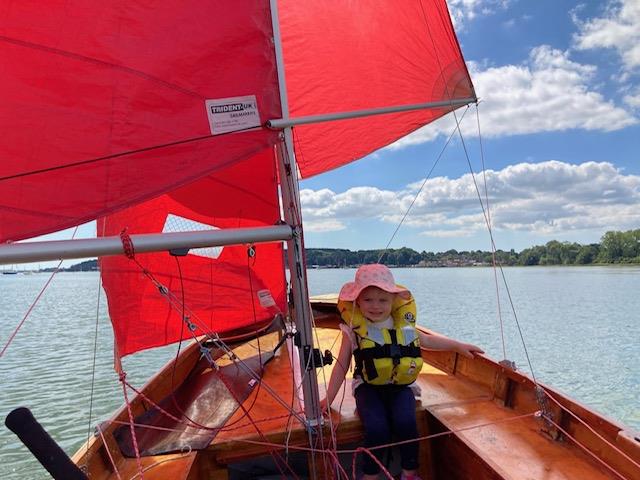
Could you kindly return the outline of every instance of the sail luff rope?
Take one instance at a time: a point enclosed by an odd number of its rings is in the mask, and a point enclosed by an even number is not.
[[[507,361],[506,345],[504,331],[504,324],[502,316],[501,306],[499,285],[497,273],[497,261],[495,245],[491,241],[492,262],[496,295],[497,314],[498,314],[503,352],[503,359]],[[486,175],[485,158],[483,144],[483,139],[481,131],[479,112],[479,101],[476,105],[476,119],[479,142],[479,146],[483,178],[485,196],[485,200],[487,208],[488,225],[491,227],[491,215],[488,192],[488,185]]]

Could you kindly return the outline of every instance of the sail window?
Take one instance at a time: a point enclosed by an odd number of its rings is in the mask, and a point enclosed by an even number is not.
[[[164,224],[162,232],[167,233],[194,231],[219,230],[219,228],[217,227],[172,214],[168,214]],[[202,257],[217,259],[222,252],[223,247],[207,247],[203,248],[197,248],[189,250],[189,254]]]

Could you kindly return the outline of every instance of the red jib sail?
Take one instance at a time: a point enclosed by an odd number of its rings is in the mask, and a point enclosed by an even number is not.
[[[272,225],[280,219],[273,151],[280,134],[261,125],[282,117],[269,0],[228,0],[155,5],[119,1],[68,0],[62,8],[50,8],[44,16],[39,5],[19,2],[4,12],[0,28],[0,130],[0,241],[18,240],[62,229],[99,217],[98,234],[115,235],[125,227],[130,234],[166,231],[174,223],[184,230]],[[290,117],[474,98],[474,92],[443,0],[300,1],[278,0]],[[145,255],[139,262],[184,301],[211,330],[224,331],[258,322],[273,313],[256,304],[258,290],[270,291],[279,307],[284,309],[284,273],[281,245],[258,245],[256,257],[248,258],[244,247],[225,247],[216,255],[193,252],[179,260],[181,270],[168,254]],[[434,109],[295,127],[294,140],[300,174],[306,178],[358,159],[451,111],[454,107]],[[118,348],[122,355],[191,335],[182,330],[182,319],[129,259],[101,259]],[[213,126],[212,114],[228,118],[246,104],[253,120],[242,128]]]
[[[172,257],[168,252],[135,255],[134,261],[122,256],[101,257],[100,265],[118,352],[122,356],[147,348],[168,344],[181,339],[212,332],[224,333],[261,326],[274,317],[274,313],[286,310],[283,252],[281,243],[256,244],[251,250],[246,246],[231,246],[190,250],[189,255]],[[273,226],[279,218],[276,177],[272,153],[267,150],[250,159],[153,200],[108,216],[98,222],[98,234],[102,236],[119,235],[125,228],[127,234],[171,232],[219,228]],[[188,316],[195,330],[190,332],[182,315]],[[158,283],[169,290],[161,293]]]

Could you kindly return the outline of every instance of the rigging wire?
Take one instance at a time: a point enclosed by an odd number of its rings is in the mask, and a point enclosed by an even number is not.
[[[497,261],[495,245],[491,241],[492,262],[497,304],[497,313],[499,321],[503,354],[503,358],[506,362],[507,358],[504,330],[504,325],[502,316],[499,285],[497,274]],[[481,132],[479,109],[479,102],[476,106],[476,120],[479,139],[479,146],[483,178],[485,201],[487,209],[487,223],[490,229],[492,228],[488,189],[488,185],[486,175],[485,158],[483,144],[483,138]]]
[[[96,317],[94,335],[93,354],[91,372],[90,394],[89,399],[89,406],[87,432],[87,439],[86,443],[87,449],[85,456],[85,469],[88,473],[89,463],[89,443],[91,436],[91,431],[93,407],[95,383],[96,366],[98,345],[99,317],[100,319],[100,305],[102,282],[102,272],[100,268],[97,285]]]
[[[421,185],[397,226],[379,257],[377,263],[381,262],[388,251],[390,246],[399,230],[410,212],[436,167],[458,128],[456,125],[450,134],[447,140],[443,146],[423,181]],[[467,109],[463,113],[461,119],[462,121],[469,108],[467,105]]]
[[[488,216],[488,203],[486,210],[483,203],[479,188],[474,174],[469,155],[460,126],[462,118],[458,119],[455,109],[452,111],[461,143],[479,201],[491,241],[492,251],[496,250],[494,238],[490,220]],[[537,382],[531,360],[529,356],[524,338],[503,269],[500,263],[496,262],[500,271],[515,321],[531,373],[534,382],[537,386]],[[423,18],[433,48],[435,53],[435,57],[439,67],[440,72],[444,71],[432,33],[430,29],[426,13],[422,4],[420,4],[422,10]],[[449,99],[453,97],[449,89],[449,85],[445,83],[445,91]],[[483,173],[484,171],[484,155],[482,155],[483,163]]]
[[[18,324],[8,339],[0,352],[0,358],[2,358],[7,349],[14,339],[41,298],[44,293],[47,289],[58,272],[63,262],[61,259],[54,269],[42,288],[30,306],[20,322]],[[79,227],[77,225],[72,233],[71,239],[74,239],[78,231]]]
[[[470,158],[464,137],[459,127],[458,130],[462,146],[476,193],[479,201],[483,216],[489,235],[492,247],[492,249],[496,249],[493,233],[489,219],[487,210],[482,200],[482,196],[471,164]],[[510,303],[516,325],[527,361],[534,382],[537,386],[538,384],[530,357],[528,351],[520,323],[517,316],[510,292],[502,266],[499,262],[496,262],[500,271]],[[455,110],[453,113],[456,124],[460,124],[459,123]]]

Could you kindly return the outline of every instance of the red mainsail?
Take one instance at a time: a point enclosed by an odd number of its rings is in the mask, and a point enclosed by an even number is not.
[[[222,248],[191,250],[188,255],[173,258],[168,252],[135,255],[135,262],[123,256],[101,257],[100,265],[119,356],[214,331],[223,335],[227,332],[260,325],[272,318],[277,310],[286,311],[283,251],[281,243],[256,244],[252,252],[245,246],[226,246]],[[98,235],[103,236],[117,235],[126,228],[128,234],[153,233],[204,228],[252,227],[274,225],[279,219],[275,166],[272,153],[267,149],[259,155],[155,199],[108,216],[98,221]],[[173,301],[159,291],[158,285],[145,275],[144,270],[171,293]],[[183,322],[184,313],[197,330],[190,332]],[[272,298],[276,305],[264,304],[267,298]],[[182,311],[182,304],[189,309]]]
[[[207,2],[195,0],[156,3],[123,1],[72,0],[47,4],[45,13],[39,2],[14,2],[1,8],[0,37],[0,132],[0,242],[19,240],[70,227],[157,196],[202,177],[273,145],[279,133],[265,129],[212,136],[207,116],[205,100],[255,95],[261,122],[281,116],[272,41],[272,27],[268,1],[242,0]]]

